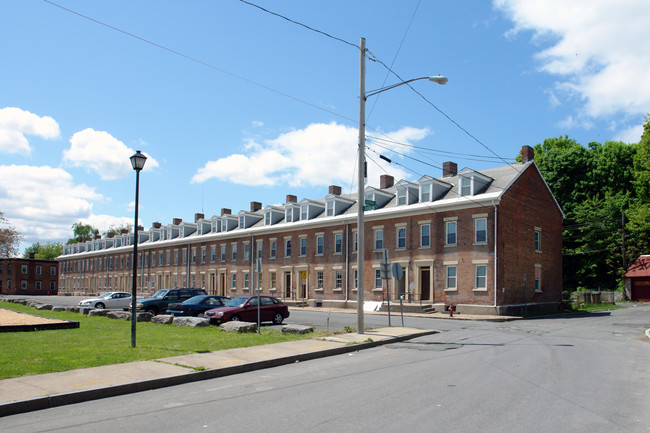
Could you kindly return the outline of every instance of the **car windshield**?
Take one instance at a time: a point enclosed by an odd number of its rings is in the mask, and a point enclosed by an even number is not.
[[[198,295],[200,296],[195,296],[188,299],[183,302],[183,304],[198,304],[202,301],[205,296],[203,295]]]
[[[99,298],[103,299],[110,298],[110,296],[113,294],[109,292],[103,294],[98,297]]]
[[[236,297],[226,304],[226,306],[231,307],[242,307],[246,302],[249,298],[247,297]]]
[[[154,298],[159,299],[163,299],[164,297],[168,292],[168,290],[160,290],[154,294],[153,297]]]

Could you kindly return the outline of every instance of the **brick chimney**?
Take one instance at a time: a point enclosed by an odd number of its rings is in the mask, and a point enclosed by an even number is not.
[[[138,226],[138,231],[140,232],[144,231],[144,227],[142,226]]]
[[[255,212],[261,209],[262,208],[262,204],[260,202],[252,201],[250,203],[250,210],[251,212]]]
[[[152,225],[153,228],[156,229],[160,229],[161,227],[161,223],[159,222],[153,222]]]
[[[113,232],[109,232],[108,234],[107,232],[107,238],[109,238],[109,239],[114,237],[114,233]]]
[[[180,218],[173,218],[173,225],[180,225],[182,223],[182,219]]]
[[[226,208],[222,208],[221,211],[221,216],[227,215],[231,215],[232,212],[231,209]]]
[[[380,189],[386,189],[392,187],[394,184],[394,177],[389,175],[381,175],[380,178]]]
[[[286,196],[286,203],[297,203],[297,196],[289,194],[287,195]]]
[[[341,195],[341,187],[336,185],[333,185],[329,186],[329,194],[336,195],[338,196]]]
[[[522,162],[525,163],[529,162],[534,160],[534,149],[528,145],[524,145],[521,150],[522,158]]]
[[[94,236],[95,241],[96,240],[101,239],[101,235],[97,234]]]
[[[128,234],[129,232],[129,230],[128,229],[124,229],[124,228],[120,230],[120,234]]]
[[[194,222],[197,223],[200,219],[204,219],[205,217],[206,216],[202,213],[195,213],[194,218]]]
[[[443,177],[451,177],[456,176],[458,171],[456,162],[447,161],[443,163]]]
[[[29,259],[35,259],[35,253],[31,252],[29,254]]]

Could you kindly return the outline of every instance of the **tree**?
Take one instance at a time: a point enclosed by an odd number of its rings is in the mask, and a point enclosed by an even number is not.
[[[30,253],[34,253],[34,258],[41,260],[53,260],[62,255],[63,249],[63,244],[56,242],[49,242],[43,245],[37,242],[26,248],[24,252],[23,257],[28,258]]]
[[[94,239],[95,236],[99,234],[99,230],[95,228],[88,224],[84,224],[80,222],[76,222],[72,226],[74,237],[68,240],[66,244],[72,244]]]
[[[650,114],[645,119],[644,130],[640,142],[639,141],[637,152],[634,158],[634,173],[635,171],[634,185],[637,196],[645,203],[650,203]]]
[[[130,224],[126,224],[124,225],[115,227],[111,226],[107,231],[103,233],[103,237],[111,233],[114,235],[120,235],[123,230],[126,230],[127,233],[130,233],[132,230],[132,225]]]
[[[8,220],[4,217],[4,213],[0,211],[0,258],[9,258],[18,255],[18,248],[22,237],[19,232],[16,231],[14,227],[9,224]]]

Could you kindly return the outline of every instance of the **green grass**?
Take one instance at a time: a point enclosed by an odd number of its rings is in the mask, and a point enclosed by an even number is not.
[[[588,312],[615,309],[625,308],[626,307],[614,304],[583,304],[576,307],[569,306],[569,311],[574,312]]]
[[[284,334],[276,330],[262,329],[261,334],[253,333],[231,333],[223,332],[216,326],[194,328],[141,322],[137,322],[136,341],[136,348],[131,348],[131,322],[94,316],[88,317],[78,313],[66,312],[45,311],[17,304],[0,302],[0,308],[4,308],[50,318],[80,322],[80,327],[76,329],[0,333],[0,379],[136,361],[154,359],[185,354],[215,351],[232,348],[252,346],[307,338],[311,338],[315,334]]]

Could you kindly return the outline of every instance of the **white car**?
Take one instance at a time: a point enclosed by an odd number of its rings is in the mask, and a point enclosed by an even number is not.
[[[131,294],[124,292],[107,292],[96,298],[86,299],[79,302],[78,307],[89,307],[97,309],[130,309],[131,305]]]

